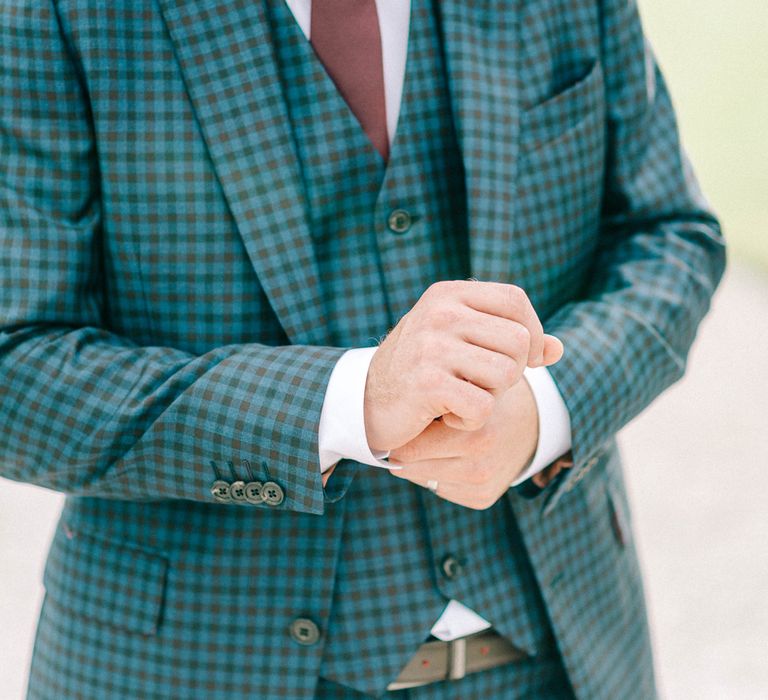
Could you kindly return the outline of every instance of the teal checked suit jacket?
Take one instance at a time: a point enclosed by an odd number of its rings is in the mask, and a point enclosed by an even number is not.
[[[0,475],[68,494],[44,576],[47,591],[33,664],[30,697],[261,697],[312,698],[323,645],[298,647],[288,633],[291,621],[310,612],[321,628],[329,616],[345,497],[361,466],[343,462],[324,490],[318,462],[317,425],[330,372],[343,351],[329,333],[294,148],[261,0],[0,0]],[[571,415],[574,464],[536,497],[508,494],[574,690],[580,699],[652,697],[653,689],[641,588],[614,434],[683,373],[690,345],[723,270],[724,242],[681,150],[669,95],[642,33],[635,5],[628,0],[441,1],[439,12],[454,120],[466,174],[469,268],[476,279],[516,283],[526,289],[549,332],[563,339],[567,353],[551,371]],[[220,503],[211,492],[212,482],[246,460],[258,480],[278,483],[283,500],[254,504]],[[410,543],[404,543],[392,588],[406,596]],[[371,692],[393,679],[394,662],[371,671]]]

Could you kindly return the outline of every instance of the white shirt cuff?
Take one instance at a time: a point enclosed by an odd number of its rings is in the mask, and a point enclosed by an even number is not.
[[[345,458],[372,466],[378,466],[390,469],[396,468],[384,461],[389,452],[372,452],[367,441],[364,419],[364,397],[368,368],[377,348],[361,348],[347,351],[340,357],[331,374],[327,387],[319,424],[319,455],[321,472],[325,472],[340,460]]]
[[[536,452],[531,463],[517,478],[512,484],[512,487],[524,482],[570,450],[572,441],[570,415],[563,399],[547,367],[525,368],[524,375],[532,391],[538,410],[539,435]]]

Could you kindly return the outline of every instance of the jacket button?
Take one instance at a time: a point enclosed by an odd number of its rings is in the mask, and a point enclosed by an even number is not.
[[[230,496],[233,501],[242,502],[246,501],[245,487],[245,483],[239,480],[230,484]]]
[[[388,218],[388,226],[391,231],[396,234],[404,234],[411,228],[413,221],[411,214],[407,211],[402,209],[396,209],[391,212]]]
[[[458,558],[452,555],[446,555],[441,562],[441,570],[446,579],[453,580],[460,576],[463,571],[463,564]]]
[[[232,501],[230,493],[230,484],[222,480],[217,480],[212,484],[210,492],[212,496],[218,501],[223,503]]]
[[[284,491],[278,484],[272,481],[268,481],[263,484],[261,492],[263,502],[271,506],[278,506],[284,501]]]
[[[293,640],[299,644],[307,646],[314,645],[320,638],[320,632],[318,627],[312,620],[305,618],[297,618],[290,624],[290,634]]]
[[[263,503],[262,492],[262,483],[253,481],[246,484],[244,490],[246,502],[255,505],[259,505]]]

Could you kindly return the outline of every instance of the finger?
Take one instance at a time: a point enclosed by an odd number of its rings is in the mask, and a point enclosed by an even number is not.
[[[460,330],[461,338],[467,342],[480,347],[514,357],[518,351],[518,333],[527,333],[527,328],[518,322],[473,309],[468,309],[466,315],[462,317]]]
[[[441,420],[434,422],[419,435],[408,443],[390,452],[389,461],[408,465],[430,459],[441,459],[462,456],[466,452],[468,435],[467,431],[452,429]]]
[[[492,393],[467,381],[450,376],[446,381],[442,381],[436,391],[435,398],[436,403],[433,411],[434,415],[454,414],[458,421],[450,426],[458,430],[476,430],[482,427],[492,414],[495,406],[495,398]]]
[[[528,297],[522,289],[514,285],[489,282],[468,282],[459,288],[458,294],[459,300],[472,309],[520,323],[530,332],[530,349],[527,365],[532,366],[538,366],[542,364],[544,343],[542,325]]]
[[[437,489],[438,495],[445,495],[450,492],[457,493],[462,489],[466,490],[466,485],[461,484],[439,479],[431,476],[427,478],[415,475],[408,476],[404,476],[401,471],[390,471],[392,475],[426,489],[429,489],[430,482],[437,482],[438,486]]]
[[[520,354],[520,339],[520,325],[516,322],[472,309],[461,335],[462,339],[471,344],[515,358]],[[563,352],[563,344],[557,337],[547,334],[543,334],[543,365],[548,366],[554,364],[561,359]]]
[[[438,497],[464,507],[479,508],[478,500],[473,490],[465,485],[446,481],[442,482],[438,480],[438,485],[436,490],[430,489],[426,480],[414,478],[415,479],[406,479],[416,485],[429,491]],[[400,473],[392,473],[397,477]]]
[[[459,431],[463,433],[468,431],[464,426],[465,425],[463,420],[457,416],[451,413],[442,415],[442,422],[449,428],[455,431]]]
[[[531,335],[525,326],[517,322],[493,316],[487,313],[470,310],[466,321],[462,323],[460,338],[467,344],[500,354],[516,362],[518,366],[517,380],[519,380],[522,371],[529,363]]]
[[[448,360],[450,369],[457,378],[467,380],[482,388],[499,392],[505,391],[516,383],[520,378],[527,359],[528,347],[522,343],[515,357],[467,343],[463,343],[456,348],[455,352],[450,353]]]
[[[452,429],[445,425],[443,420],[435,421],[416,437],[407,443],[391,451],[388,457],[389,464],[412,464],[430,459],[441,459],[453,457],[459,457],[462,453],[456,438],[458,436],[466,439],[469,432],[465,431]]]
[[[449,458],[439,458],[424,460],[420,462],[408,464],[396,461],[393,463],[402,467],[395,474],[400,478],[404,478],[415,483],[424,484],[431,479],[442,483],[469,484],[473,483],[472,474],[465,460],[454,457]]]

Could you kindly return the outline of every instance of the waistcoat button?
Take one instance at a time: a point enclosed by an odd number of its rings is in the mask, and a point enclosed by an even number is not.
[[[297,618],[291,623],[289,631],[293,640],[302,645],[309,646],[317,643],[320,638],[320,632],[318,627],[312,620],[305,618]]]
[[[463,570],[462,562],[456,557],[452,555],[446,555],[441,562],[441,569],[443,574],[447,579],[452,580],[460,576]]]
[[[388,218],[388,227],[393,233],[400,234],[404,234],[411,228],[413,221],[411,214],[407,211],[402,209],[396,209],[391,212]]]

